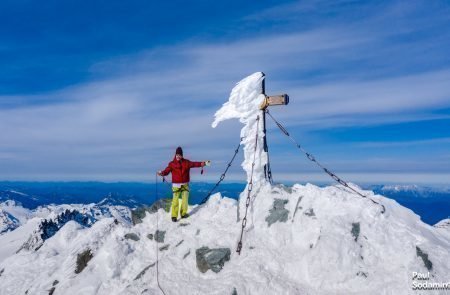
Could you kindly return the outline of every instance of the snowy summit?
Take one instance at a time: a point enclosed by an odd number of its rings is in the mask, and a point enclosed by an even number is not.
[[[229,99],[216,114],[213,127],[225,119],[238,118],[244,125],[241,134],[245,158],[242,165],[247,174],[247,181],[253,184],[241,254],[236,253],[247,194],[247,187],[241,194],[239,203],[218,193],[213,195],[205,205],[197,206],[189,218],[178,223],[171,223],[169,214],[157,206],[148,209],[146,214],[135,220],[134,225],[124,222],[115,222],[113,218],[103,218],[86,227],[75,220],[69,221],[37,248],[24,248],[0,262],[0,294],[164,294],[281,294],[420,294],[413,289],[428,283],[446,283],[450,281],[450,229],[444,226],[434,227],[422,222],[416,214],[392,200],[351,185],[368,197],[385,206],[385,212],[376,204],[338,185],[321,188],[311,184],[287,186],[270,184],[265,180],[263,169],[268,157],[263,150],[263,131],[257,119],[261,114],[259,106],[264,98],[261,94],[263,73],[256,73],[239,82],[232,91]],[[429,275],[421,279],[417,274]],[[7,233],[0,236],[3,248],[3,238]],[[440,289],[436,294],[448,292]]]

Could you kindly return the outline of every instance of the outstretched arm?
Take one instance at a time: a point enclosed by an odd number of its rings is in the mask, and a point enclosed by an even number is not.
[[[205,162],[196,162],[190,161],[189,163],[189,167],[192,168],[202,167],[205,166]]]
[[[172,170],[172,169],[169,164],[163,171],[159,171],[158,174],[161,176],[165,176],[169,174]]]
[[[199,162],[190,162],[190,168],[196,167],[200,167],[209,166],[211,165],[211,161],[209,160],[205,161]]]

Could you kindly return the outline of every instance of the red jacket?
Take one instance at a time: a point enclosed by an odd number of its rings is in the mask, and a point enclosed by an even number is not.
[[[192,162],[189,160],[184,158],[179,161],[177,161],[175,157],[174,158],[162,172],[161,171],[162,176],[165,176],[172,172],[172,183],[186,183],[190,181],[190,168],[198,167],[202,167],[202,162]]]

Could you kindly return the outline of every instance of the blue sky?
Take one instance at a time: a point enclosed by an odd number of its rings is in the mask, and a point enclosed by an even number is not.
[[[194,160],[212,159],[214,165],[202,176],[194,174],[193,179],[200,182],[218,179],[239,140],[240,123],[228,122],[215,129],[210,128],[214,113],[226,100],[236,82],[257,71],[265,71],[267,94],[288,93],[291,98],[290,106],[274,108],[272,112],[306,148],[333,171],[351,181],[366,182],[450,183],[450,28],[450,4],[446,1],[224,1],[213,6],[209,1],[88,1],[1,1],[0,11],[0,180],[65,180],[154,181],[154,171],[164,168],[178,145],[184,146],[186,156]],[[282,136],[273,124],[268,121],[268,135],[274,178],[279,181],[327,181],[326,177]],[[244,180],[244,174],[237,162],[230,172],[230,180]]]

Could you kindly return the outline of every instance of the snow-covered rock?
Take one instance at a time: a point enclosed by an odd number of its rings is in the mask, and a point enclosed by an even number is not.
[[[441,234],[445,235],[450,238],[450,218],[449,218],[442,220],[434,225],[434,226]]]
[[[11,231],[15,229],[20,226],[20,224],[19,220],[4,210],[0,208],[0,235],[6,232]]]
[[[36,250],[23,250],[0,262],[0,294],[46,294],[50,290],[56,294],[160,294],[162,288],[165,294],[405,294],[416,294],[412,289],[414,273],[429,274],[429,282],[448,282],[450,271],[450,237],[443,228],[427,225],[415,214],[395,201],[351,185],[368,197],[364,199],[341,186],[318,187],[314,185],[273,186],[266,182],[262,170],[265,160],[260,137],[255,151],[255,135],[261,131],[255,124],[258,112],[252,108],[258,106],[262,75],[257,73],[240,82],[233,91],[229,101],[216,115],[216,122],[236,116],[245,124],[243,131],[245,158],[243,166],[254,186],[249,205],[247,226],[243,234],[243,247],[240,256],[236,251],[242,228],[237,209],[246,202],[248,186],[242,193],[239,202],[216,193],[203,205],[190,209],[191,216],[177,223],[172,222],[169,214],[162,209],[146,212],[141,222],[135,224],[114,222],[114,218],[102,218],[88,228],[70,220]],[[369,198],[383,205],[385,212],[375,203],[371,202]],[[253,156],[257,160],[252,168]],[[213,257],[199,257],[200,254]]]
[[[30,210],[23,207],[19,204],[12,200],[8,200],[0,203],[0,236],[6,233],[14,230],[19,227],[23,224],[30,218],[31,214]]]
[[[117,206],[105,205],[105,203],[81,205],[83,204],[61,205],[53,205],[41,206],[33,210],[26,209],[14,201],[9,200],[0,204],[0,244],[0,262],[17,252],[23,249],[34,250],[39,248],[44,242],[44,241],[52,236],[70,220],[74,220],[85,226],[90,226],[99,219],[108,218],[113,218],[119,222],[127,224],[131,224],[131,209],[125,206]]]
[[[450,230],[450,218],[449,218],[442,220],[434,225],[434,227],[439,228],[447,229]]]
[[[235,252],[241,225],[236,220],[237,202],[216,194],[190,218],[179,223],[171,222],[169,214],[162,209],[155,214],[147,214],[142,223],[135,226],[114,223],[112,218],[101,219],[88,229],[71,220],[36,251],[22,251],[8,258],[0,264],[4,271],[0,279],[0,294],[40,293],[51,288],[54,281],[59,281],[54,294],[159,294],[156,278],[156,250],[159,256],[159,281],[167,294],[177,294],[181,288],[185,294],[230,294],[235,287],[238,294],[411,294],[412,272],[430,273],[432,281],[445,282],[450,272],[450,239],[436,228],[423,223],[417,215],[390,199],[363,191],[386,206],[386,212],[381,214],[378,206],[339,187],[322,188],[309,184],[290,187],[267,185],[261,188],[252,205],[253,226],[244,233],[244,245],[240,256]],[[198,269],[196,251],[205,247],[216,249],[231,249],[230,261],[224,260],[222,269],[218,273],[208,270],[203,273]],[[287,220],[280,219],[269,226],[267,219],[277,200],[284,200],[284,209],[288,211]],[[75,274],[77,256],[89,248],[93,257],[81,273]],[[154,235],[157,230],[166,232],[163,244],[146,237],[150,234]],[[125,239],[130,232],[140,239]],[[425,263],[424,254],[432,266]]]

